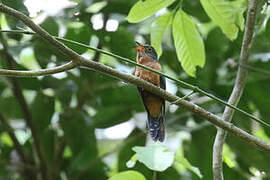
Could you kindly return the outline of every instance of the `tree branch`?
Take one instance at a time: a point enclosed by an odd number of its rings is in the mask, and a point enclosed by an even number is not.
[[[90,49],[97,52],[104,54],[132,64],[143,68],[152,72],[154,72],[169,79],[170,79],[179,84],[183,87],[189,88],[195,92],[198,92],[206,96],[207,96],[216,101],[230,107],[235,110],[236,110],[239,112],[244,114],[250,118],[256,121],[265,126],[270,128],[270,126],[269,124],[254,116],[242,110],[235,106],[230,104],[219,98],[203,90],[196,86],[190,84],[181,80],[177,79],[174,78],[165,74],[143,65],[141,64],[139,64],[130,59],[122,57],[118,55],[105,51],[101,49],[96,48],[74,41],[58,37],[52,36],[56,39],[64,42],[73,44]],[[23,33],[27,34],[31,34],[36,35],[36,33],[30,31],[18,30],[2,30],[1,32]]]
[[[37,132],[34,126],[34,125],[31,114],[21,89],[19,85],[19,84],[15,78],[11,77],[10,79],[13,88],[12,89],[14,95],[17,99],[19,103],[25,118],[26,122],[29,127],[31,131],[34,143],[35,148],[40,162],[42,178],[45,180],[47,179],[47,168],[41,149],[41,147]],[[6,41],[0,33],[0,40],[3,45],[4,56],[5,56],[7,63],[7,65],[9,69],[13,69],[13,62],[15,61],[8,51],[8,45]]]
[[[12,128],[10,126],[7,121],[1,113],[0,114],[0,120],[4,126],[5,126],[10,137],[13,143],[18,154],[20,158],[23,163],[27,164],[27,159],[25,155],[22,147],[14,133]]]
[[[76,63],[75,63],[72,61],[63,65],[51,68],[45,69],[35,70],[29,71],[11,70],[4,69],[0,69],[0,75],[6,76],[17,77],[36,77],[41,76],[50,75],[58,73],[67,71],[68,70],[72,69],[76,67]]]
[[[50,43],[62,51],[66,55],[73,55],[71,59],[76,60],[76,64],[82,66],[87,67],[91,69],[120,79],[127,82],[141,87],[155,94],[160,96],[166,100],[170,102],[175,102],[177,101],[176,105],[186,109],[204,118],[215,125],[228,131],[229,132],[245,141],[247,143],[259,149],[270,153],[270,145],[258,138],[249,134],[243,130],[239,128],[228,122],[223,121],[222,119],[215,115],[194,104],[184,100],[176,101],[180,99],[180,98],[163,90],[148,82],[136,77],[116,70],[112,68],[107,66],[90,60],[90,61],[79,55],[70,49],[65,46],[61,43],[53,38],[47,33],[37,25],[36,25],[26,16],[0,3],[0,11],[5,12],[17,18],[22,20],[23,22],[27,22],[26,26],[27,25],[35,31],[41,36],[48,40]],[[193,88],[197,90],[197,87],[188,84],[184,82],[181,82],[193,87]],[[153,70],[143,66],[143,68],[153,71]],[[156,72],[160,75],[162,73]],[[162,74],[166,77],[168,75]],[[210,93],[208,96],[212,96]],[[120,55],[119,57],[123,59]],[[104,53],[111,54],[106,52]],[[63,47],[65,47],[63,51]],[[209,93],[203,92],[207,94]]]
[[[197,105],[184,100],[164,90],[159,88],[152,84],[148,82],[131,75],[121,72],[118,71],[110,67],[106,66],[102,64],[96,63],[92,61],[85,60],[81,60],[80,63],[82,66],[89,67],[90,69],[98,71],[111,76],[116,77],[129,83],[131,83],[141,87],[155,94],[160,96],[164,99],[170,102],[178,102],[175,104],[190,111],[202,117],[210,122],[215,125],[228,131],[234,135],[240,138],[249,144],[253,145],[254,146],[259,149],[266,151],[270,153],[270,145],[256,137],[249,134],[243,130],[239,128],[228,122],[223,121],[222,119],[215,115],[198,106]]]
[[[26,167],[34,165],[33,164],[30,159],[28,159],[24,152],[23,147],[22,147],[14,133],[14,131],[7,121],[4,116],[0,113],[0,121],[5,128],[6,128],[7,132],[9,135],[19,156],[22,163],[22,165],[21,165],[23,170],[22,172],[25,177],[25,178],[30,179],[37,179],[36,174],[35,172],[30,170]]]
[[[230,104],[237,106],[238,103],[242,95],[246,82],[248,71],[248,69],[242,67],[248,64],[249,54],[252,44],[252,40],[254,32],[256,15],[258,0],[249,0],[248,10],[247,15],[244,35],[239,60],[239,64],[241,64],[238,68],[237,76],[236,79],[232,94],[231,95],[228,102]],[[223,172],[222,168],[223,158],[222,160],[223,145],[224,145],[227,133],[222,129],[219,128],[216,136],[213,148],[213,160],[212,164],[213,172],[213,178],[216,180],[223,180]],[[231,121],[234,114],[234,110],[227,106],[226,105],[222,118],[222,120],[229,122]]]

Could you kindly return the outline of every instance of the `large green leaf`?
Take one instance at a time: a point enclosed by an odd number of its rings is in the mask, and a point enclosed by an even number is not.
[[[215,23],[219,25],[225,35],[231,40],[237,39],[236,38],[238,33],[238,29],[236,25],[235,24],[235,12],[234,8],[230,3],[228,0],[202,0],[200,1],[204,9],[208,15]],[[243,22],[239,22],[240,24]]]
[[[155,48],[158,55],[160,57],[162,53],[162,46],[161,46],[164,33],[166,29],[171,23],[171,19],[173,14],[170,12],[168,12],[163,15],[159,17],[152,23],[151,30],[151,45]]]
[[[162,144],[159,144],[150,146],[144,147],[142,147],[136,146],[132,148],[137,154],[138,160],[144,164],[150,169],[156,171],[164,171],[172,165],[174,158],[174,153],[165,146],[161,145]]]
[[[203,67],[205,63],[205,58],[204,45],[201,37],[190,17],[183,11],[179,9],[176,14],[173,21],[173,34],[175,46],[178,58],[183,68],[187,74],[193,77],[195,77],[196,67],[197,66]]]
[[[126,19],[128,21],[131,23],[135,23],[139,22],[156,13],[156,11],[157,11],[168,6],[172,4],[175,0],[148,0],[144,1],[138,1],[131,9]]]
[[[108,179],[111,180],[146,180],[146,178],[140,173],[136,171],[130,171],[132,170],[128,171],[121,172],[117,174],[116,174],[110,178]]]

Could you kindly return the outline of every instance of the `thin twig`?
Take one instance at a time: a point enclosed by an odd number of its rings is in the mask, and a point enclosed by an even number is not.
[[[250,0],[249,3],[247,15],[244,35],[239,60],[239,64],[241,64],[238,68],[237,76],[236,79],[232,94],[231,95],[228,102],[230,104],[237,106],[238,103],[242,95],[246,82],[248,71],[248,69],[242,67],[248,64],[249,55],[252,44],[252,40],[254,32],[256,15],[258,0]],[[216,180],[223,180],[223,170],[222,165],[223,161],[222,159],[223,145],[224,145],[227,133],[222,129],[218,129],[213,148],[213,160],[212,164],[213,172],[213,178]],[[225,121],[229,122],[231,121],[234,114],[234,110],[231,108],[227,106],[224,111],[222,118]]]
[[[266,75],[270,76],[270,71],[265,70],[258,68],[253,67],[248,65],[243,64],[239,64],[239,66],[243,66],[242,67],[254,72],[255,72]]]
[[[244,114],[250,118],[269,128],[270,128],[270,125],[257,117],[254,116],[246,112],[235,106],[230,104],[219,98],[203,90],[196,86],[190,84],[181,80],[177,79],[148,67],[141,64],[135,63],[137,62],[130,60],[132,59],[125,58],[115,54],[96,48],[90,46],[74,41],[58,37],[52,36],[56,39],[65,42],[73,44],[90,49],[100,53],[105,54],[118,59],[135,65],[156,73],[174,81],[182,86],[190,89],[196,92],[198,92],[206,96],[207,96],[216,101],[230,107],[235,110],[240,112]],[[2,30],[4,31],[0,31],[1,32],[8,32],[23,33],[26,32],[22,30],[11,30],[13,31],[7,30]],[[35,33],[30,31],[26,31],[28,33],[26,34],[37,34]],[[79,57],[76,58],[79,59],[83,59],[85,58]]]
[[[32,116],[29,109],[24,96],[21,89],[19,84],[15,78],[11,76],[10,81],[11,79],[12,89],[14,95],[18,101],[19,103],[25,118],[26,122],[29,127],[31,131],[34,143],[35,148],[40,162],[42,178],[45,180],[47,180],[47,166],[44,159],[41,149],[41,147],[37,132],[34,126],[33,119],[32,121]],[[3,50],[5,58],[6,59],[8,68],[12,70],[13,68],[13,62],[15,61],[8,51],[8,45],[6,41],[0,33],[0,40],[3,46]]]
[[[75,63],[72,61],[63,65],[51,68],[45,69],[36,70],[26,71],[14,70],[0,69],[0,75],[14,77],[34,77],[50,75],[58,73],[68,71],[66,70],[74,69],[72,68],[76,67],[76,63]]]
[[[91,69],[120,79],[127,82],[141,87],[157,95],[170,102],[174,102],[180,98],[157,87],[153,84],[131,75],[118,71],[112,68],[102,64],[92,61],[88,60],[81,56],[80,56],[69,48],[66,47],[65,51],[61,51],[67,55],[73,54],[72,60],[74,58],[79,65],[87,67]],[[177,105],[190,111],[200,116],[219,127],[224,129],[243,140],[247,143],[259,149],[270,153],[270,144],[269,144],[258,138],[249,134],[243,130],[239,128],[228,122],[223,121],[222,119],[208,111],[207,111],[200,107],[194,104],[184,100],[177,102],[176,106]],[[33,23],[27,16],[23,15],[15,10],[11,9],[0,3],[0,11],[4,12],[17,18],[24,22],[28,22],[26,24],[40,35],[46,39],[53,45],[59,49],[63,47],[60,42],[59,42],[53,38],[49,38],[46,36],[51,36],[47,33],[44,33],[44,30],[39,26]],[[193,88],[197,89],[196,87]]]

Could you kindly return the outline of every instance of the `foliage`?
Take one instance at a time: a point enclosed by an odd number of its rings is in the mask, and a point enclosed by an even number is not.
[[[212,157],[212,150],[216,129],[199,117],[173,105],[166,104],[166,139],[164,145],[154,145],[145,133],[145,125],[146,115],[135,87],[120,80],[88,69],[77,68],[73,70],[55,75],[36,78],[20,78],[16,79],[21,89],[32,118],[49,173],[56,179],[129,179],[130,176],[136,179],[153,179],[153,170],[158,171],[155,179],[212,179],[211,161]],[[73,0],[74,4],[63,9],[55,15],[49,15],[45,12],[40,12],[38,17],[45,17],[40,25],[51,34],[73,40],[109,51],[122,56],[135,59],[136,52],[133,48],[135,39],[143,43],[151,43],[157,50],[165,73],[198,86],[225,100],[229,98],[235,78],[243,33],[245,11],[247,6],[247,0],[203,0],[199,1],[151,0],[138,1],[132,0],[103,1],[99,0]],[[70,59],[38,36],[0,33],[8,43],[8,52],[14,58],[13,69],[25,70],[50,67],[61,64]],[[224,179],[233,179],[270,178],[269,155],[254,149],[237,138],[229,136],[226,147],[224,166]],[[26,123],[24,110],[12,90],[12,79],[0,76],[0,113],[12,128],[27,158],[28,167],[34,168],[33,173],[37,172],[39,159],[35,148],[30,126]],[[248,76],[248,82],[238,108],[257,115],[269,123],[269,105],[270,93],[269,75],[251,71]],[[10,179],[19,178],[31,179],[28,171],[23,171],[16,150],[16,145],[13,141],[6,124],[1,121],[0,132],[0,179]],[[264,23],[257,22],[257,35],[254,40],[250,58],[250,66],[270,71],[269,55],[270,25],[268,18],[270,14],[261,14],[259,9],[258,19],[264,19]],[[77,45],[65,44],[80,54],[91,59],[131,74],[135,68],[106,55],[100,54]],[[237,112],[233,119],[233,124],[269,142],[270,131],[251,121]],[[190,98],[198,105],[218,115],[223,112],[224,106],[199,94],[194,94]],[[11,29],[28,28],[17,20],[1,13],[0,25],[3,29],[6,25]],[[3,3],[29,16],[29,13],[23,1],[2,0]],[[181,96],[188,94],[187,90],[167,80],[167,90]],[[3,48],[0,44],[0,66],[8,70],[7,59]],[[109,28],[109,24],[119,23],[115,31]],[[122,128],[114,125],[123,125],[128,124],[128,128]],[[104,26],[97,28],[96,24],[101,22]],[[179,135],[180,130],[185,136]]]

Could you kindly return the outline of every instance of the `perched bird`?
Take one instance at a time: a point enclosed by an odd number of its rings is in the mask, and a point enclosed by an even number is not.
[[[159,140],[160,142],[164,141],[165,135],[164,121],[165,115],[165,100],[158,96],[140,87],[137,87],[145,108],[147,112],[148,118],[148,123],[147,123],[151,138],[155,141]],[[157,53],[153,47],[149,45],[141,45],[140,43],[136,42],[138,46],[136,47],[137,53],[136,62],[156,70],[162,72],[162,68],[158,61]],[[165,90],[166,86],[165,78],[156,73],[147,70],[140,67],[136,66],[135,72],[135,76],[145,80]]]

